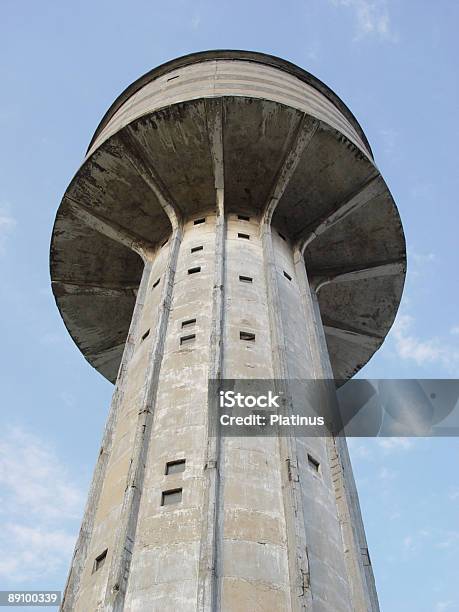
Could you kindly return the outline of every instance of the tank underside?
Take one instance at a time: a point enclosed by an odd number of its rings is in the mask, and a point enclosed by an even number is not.
[[[144,263],[129,244],[142,243],[158,249],[171,234],[173,228],[151,180],[160,185],[186,221],[215,208],[215,178],[211,144],[213,107],[218,104],[222,108],[225,212],[261,217],[266,209],[289,154],[293,160],[298,139],[306,118],[312,126],[307,145],[297,151],[294,169],[279,198],[272,219],[272,227],[291,244],[303,244],[308,278],[317,291],[333,371],[336,379],[346,380],[362,367],[380,346],[394,319],[401,295],[405,272],[405,245],[400,219],[391,195],[375,166],[364,136],[328,102],[302,99],[294,89],[296,77],[289,75],[292,83],[277,69],[270,68],[276,78],[284,79],[276,92],[266,75],[259,73],[267,68],[253,64],[241,77],[236,67],[249,62],[226,62],[223,76],[212,67],[219,62],[207,61],[197,67],[195,81],[180,84],[181,90],[166,92],[181,80],[170,71],[161,77],[164,82],[156,92],[140,90],[120,107],[95,140],[87,158],[66,191],[57,215],[51,246],[51,272],[54,294],[66,327],[87,360],[104,376],[114,383],[118,371]],[[118,241],[106,231],[101,233],[99,225],[110,226],[114,236],[123,235],[125,240]],[[83,215],[89,216],[93,222],[88,224]]]

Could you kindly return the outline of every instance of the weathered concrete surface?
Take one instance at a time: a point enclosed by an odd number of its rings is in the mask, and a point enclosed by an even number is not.
[[[113,297],[101,294],[88,297],[86,287],[120,289],[140,283],[141,261],[126,245],[134,244],[138,251],[146,244],[161,244],[170,231],[170,222],[144,168],[148,168],[185,217],[215,207],[214,175],[205,100],[218,99],[222,103],[225,194],[225,211],[263,211],[278,173],[307,112],[311,126],[309,145],[295,157],[295,171],[290,175],[276,204],[274,222],[293,240],[302,242],[311,279],[332,268],[334,278],[318,292],[323,316],[341,327],[372,336],[372,343],[353,343],[335,333],[327,333],[334,376],[343,380],[359,370],[381,343],[394,318],[403,285],[404,241],[398,214],[386,185],[375,167],[359,128],[333,106],[330,100],[312,86],[276,68],[251,62],[207,60],[189,67],[190,73],[173,73],[152,80],[121,106],[98,136],[87,159],[67,191],[57,217],[52,245],[52,277],[56,284],[56,298],[67,327],[87,359],[113,382],[116,376],[134,302],[132,295],[120,300],[115,323],[106,314],[112,309]],[[341,270],[347,272],[365,267],[375,273],[336,282]],[[57,286],[67,283],[81,288],[81,293],[62,294]],[[87,226],[75,209],[79,205],[86,216],[89,209],[95,215]],[[374,266],[392,263],[395,271],[378,274]],[[113,231],[100,233],[101,219],[113,225]],[[117,241],[109,239],[124,232],[125,237]]]
[[[208,435],[208,378],[348,378],[372,356],[392,324],[403,287],[405,256],[403,233],[395,204],[372,159],[366,137],[348,109],[327,87],[300,69],[270,56],[241,52],[210,52],[180,59],[147,75],[120,97],[99,127],[86,159],[65,194],[56,219],[51,250],[51,273],[56,301],[68,329],[89,362],[110,380],[118,380],[104,441],[66,591],[63,610],[275,610],[327,612],[378,611],[378,605],[351,468],[344,440],[280,438],[213,438]],[[183,489],[180,503],[161,505],[163,491]],[[167,461],[186,460],[184,472],[165,475]],[[313,474],[308,465],[308,453],[320,461],[320,474]],[[240,340],[240,331],[255,333],[255,343]],[[95,572],[95,559],[106,550],[105,563]]]

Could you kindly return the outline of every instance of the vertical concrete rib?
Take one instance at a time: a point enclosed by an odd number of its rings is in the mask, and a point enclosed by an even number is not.
[[[309,565],[307,557],[307,544],[306,539],[303,502],[298,474],[298,456],[295,439],[293,435],[279,437],[279,446],[282,463],[281,470],[282,487],[288,546],[288,561],[290,580],[290,596],[292,612],[311,609],[312,595],[309,588]],[[268,313],[270,324],[274,377],[282,381],[289,379],[286,351],[281,313],[277,271],[274,258],[271,230],[271,226],[265,222],[262,232],[262,241],[267,292]],[[288,389],[278,389],[287,399],[287,410],[289,410]]]
[[[217,380],[222,377],[223,361],[224,295],[226,225],[225,220],[223,146],[223,109],[221,100],[206,101],[206,112],[209,141],[213,164],[216,207],[214,275],[212,293],[212,315],[210,339],[208,380]],[[210,612],[219,609],[218,562],[218,550],[220,522],[219,502],[220,458],[220,439],[215,417],[218,408],[208,395],[208,433],[205,468],[207,479],[204,496],[202,529],[201,534],[197,596],[197,610]]]
[[[146,262],[144,268],[125,346],[117,378],[115,390],[113,395],[110,409],[103,436],[100,450],[89,493],[85,509],[84,516],[75,549],[71,567],[68,577],[61,607],[62,612],[73,612],[79,588],[82,572],[87,560],[87,556],[94,527],[94,522],[101,492],[112,447],[113,437],[124,392],[124,386],[127,366],[134,350],[134,340],[137,335],[137,328],[143,308],[151,267],[150,262]]]
[[[145,261],[149,253],[156,248],[154,244],[150,243],[139,236],[133,233],[126,228],[121,226],[112,220],[105,218],[80,202],[75,201],[69,195],[65,195],[65,200],[75,218],[76,218],[92,229],[101,234],[137,253]]]
[[[333,476],[334,488],[344,547],[346,568],[350,584],[352,605],[355,612],[380,612],[373,573],[369,559],[367,545],[360,508],[345,437],[327,438],[327,451]],[[316,378],[327,380],[334,386],[334,378],[331,366],[316,292],[310,288],[301,245],[294,248],[294,261],[296,277],[299,284],[306,320],[310,326],[308,333]]]
[[[318,125],[316,121],[304,114],[297,130],[296,134],[279,171],[261,219],[261,234],[267,293],[268,314],[269,318],[274,374],[275,378],[284,381],[290,379],[285,343],[278,283],[278,276],[273,247],[271,227],[271,220],[278,203],[301,158],[304,150],[311,141]],[[281,472],[283,499],[288,545],[288,563],[290,579],[290,599],[292,612],[311,609],[312,603],[312,595],[310,589],[310,579],[302,495],[298,472],[298,455],[295,436],[291,435],[279,437],[279,446],[282,463]],[[286,410],[291,411],[288,388],[286,388],[281,390],[286,398]]]
[[[121,612],[124,608],[124,603],[129,577],[129,571],[136,530],[146,464],[157,395],[159,378],[172,299],[175,274],[182,237],[182,221],[179,210],[146,159],[144,152],[130,127],[122,138],[126,157],[155,195],[168,217],[172,227],[172,233],[161,298],[158,308],[157,324],[149,356],[149,365],[146,373],[143,398],[139,409],[134,440],[132,448],[132,454],[122,506],[121,515],[109,572],[104,602],[104,607],[107,612]]]
[[[182,229],[180,225],[173,229],[161,298],[158,310],[157,325],[150,352],[148,369],[146,373],[143,399],[139,408],[131,459],[121,511],[119,525],[115,541],[115,546],[109,571],[104,603],[104,609],[108,612],[121,612],[124,608],[124,601],[126,593],[133,547],[137,525],[138,514],[145,472],[145,467],[154,415],[160,371],[172,297],[175,273],[182,235]]]

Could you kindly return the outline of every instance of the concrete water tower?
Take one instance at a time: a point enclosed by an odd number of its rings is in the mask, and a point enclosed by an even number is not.
[[[326,85],[299,67],[273,56],[243,51],[210,51],[181,57],[153,70],[128,87],[110,107],[91,141],[86,158],[65,193],[56,217],[51,248],[51,272],[54,295],[67,329],[89,363],[116,386],[61,609],[68,611],[253,611],[373,612],[379,609],[357,496],[344,438],[211,438],[208,434],[209,407],[208,380],[222,378],[347,379],[359,370],[380,346],[393,321],[401,295],[405,270],[405,244],[397,208],[375,164],[366,136],[348,108]]]

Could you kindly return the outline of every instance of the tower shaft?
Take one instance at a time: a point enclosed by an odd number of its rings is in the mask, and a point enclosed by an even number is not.
[[[215,437],[209,434],[208,378],[332,378],[323,328],[314,291],[310,289],[302,254],[272,226],[268,215],[224,213],[224,190],[216,184],[217,207],[176,226],[165,245],[145,254],[145,265],[94,480],[65,595],[63,610],[250,610],[348,612],[378,610],[372,574],[355,489],[344,440],[331,438],[263,437]],[[313,457],[321,467],[317,472],[311,469],[308,457]],[[255,335],[254,341],[241,339],[241,332]]]

